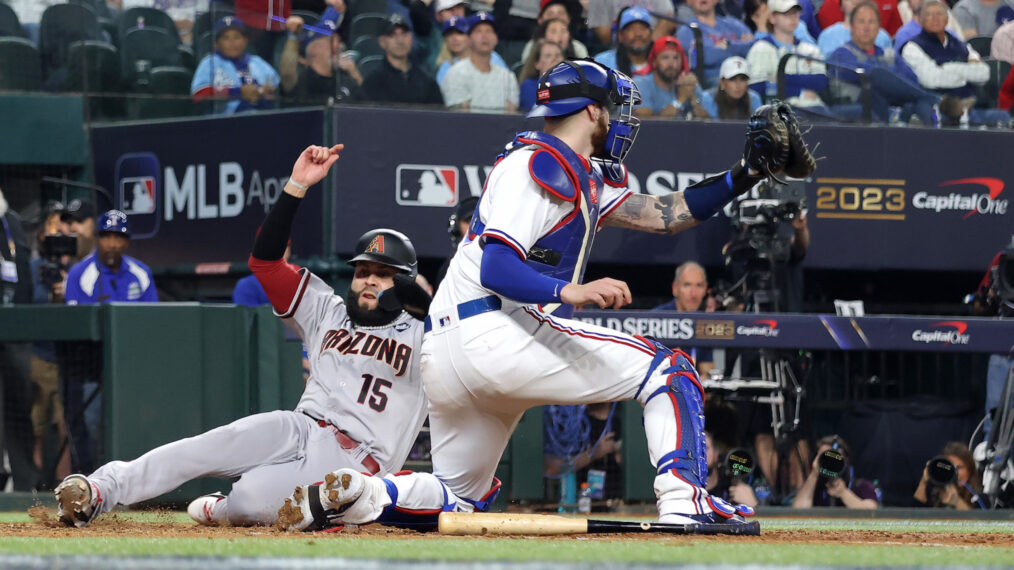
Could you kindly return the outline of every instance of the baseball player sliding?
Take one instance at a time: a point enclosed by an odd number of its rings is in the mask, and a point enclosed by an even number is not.
[[[228,497],[218,493],[196,499],[187,510],[199,523],[273,524],[280,506],[294,485],[305,482],[338,465],[380,475],[400,470],[425,418],[426,403],[419,374],[419,349],[429,296],[415,284],[416,254],[408,238],[395,230],[377,229],[363,235],[350,262],[356,269],[344,300],[317,276],[304,269],[296,270],[282,260],[298,205],[309,187],[323,179],[344,146],[329,147],[311,146],[301,153],[277,203],[270,211],[256,239],[248,264],[266,291],[277,315],[300,336],[310,356],[310,376],[296,410],[255,414],[197,436],[166,444],[132,461],[111,461],[90,475],[70,474],[55,490],[61,521],[80,528],[119,504],[129,504],[159,496],[194,478],[205,477],[239,478]],[[413,305],[404,311],[399,299]]]
[[[790,176],[808,175],[815,166],[787,105],[765,106],[751,119],[744,156],[731,169],[684,190],[660,197],[631,193],[622,162],[635,140],[638,123],[631,110],[641,97],[629,77],[589,60],[561,62],[539,80],[536,106],[529,116],[545,118],[544,131],[519,133],[497,159],[472,220],[426,317],[421,364],[429,406],[434,474],[370,476],[353,467],[328,473],[321,484],[297,488],[279,514],[279,522],[291,529],[312,529],[337,522],[358,523],[376,522],[433,529],[440,511],[485,511],[500,488],[493,474],[510,436],[525,409],[544,404],[586,404],[635,398],[642,404],[660,523],[744,523],[749,507],[731,505],[705,492],[706,463],[701,384],[689,357],[653,341],[557,316],[585,303],[618,308],[632,301],[626,283],[606,278],[582,284],[582,276],[595,233],[603,225],[672,235],[697,225],[766,176],[784,172]]]

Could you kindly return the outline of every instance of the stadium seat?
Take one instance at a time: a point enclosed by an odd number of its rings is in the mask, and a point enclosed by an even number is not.
[[[66,79],[61,90],[65,91],[100,94],[88,99],[89,118],[94,119],[110,119],[122,116],[123,100],[119,93],[122,88],[122,77],[118,50],[111,44],[103,41],[87,40],[72,43],[68,48]]]
[[[388,9],[388,0],[351,0],[346,4],[349,4],[349,13],[355,15],[374,13],[386,14]]]
[[[301,17],[306,25],[315,25],[321,20],[321,15],[317,13],[307,10],[293,10],[291,15]]]
[[[387,24],[386,15],[382,13],[366,13],[354,17],[351,22],[349,36],[354,41],[359,38],[365,36],[379,36],[384,30]]]
[[[981,58],[985,59],[990,57],[990,53],[992,36],[988,35],[984,35],[980,36],[976,36],[968,39],[967,44],[975,50],[979,54]]]
[[[85,40],[104,40],[103,32],[93,11],[85,6],[70,4],[56,4],[47,8],[41,17],[39,35],[39,49],[44,77],[65,65],[68,46],[73,42]]]
[[[374,71],[378,69],[384,63],[384,55],[373,55],[361,58],[357,65],[361,75],[365,78],[369,76]]]
[[[26,37],[23,29],[17,15],[10,6],[4,3],[0,2],[0,37],[17,37],[22,38]]]
[[[360,59],[371,56],[384,55],[383,51],[379,45],[377,38],[373,36],[364,36],[356,39],[349,49],[356,51],[360,54]]]
[[[148,75],[153,68],[164,66],[182,66],[182,59],[178,50],[178,43],[177,39],[161,29],[146,27],[127,30],[126,34],[122,37],[121,58],[123,74],[127,84],[132,86],[146,81]]]
[[[989,80],[983,85],[977,89],[976,108],[989,109],[996,108],[1001,86],[1010,72],[1012,65],[1008,62],[997,60],[986,60],[985,63],[989,66],[990,72]]]
[[[84,6],[90,9],[96,16],[98,18],[112,19],[113,15],[108,6],[105,0],[69,0],[69,4],[75,4]]]
[[[195,70],[197,61],[193,47],[181,44],[176,48],[178,49],[183,67],[190,69],[191,71]]]
[[[148,84],[135,86],[133,92],[143,96],[129,99],[127,118],[144,120],[159,118],[186,117],[193,114],[194,105],[190,97],[190,89],[192,74],[190,70],[183,67],[165,66],[153,68],[150,73]]]
[[[39,90],[41,86],[41,71],[40,54],[34,45],[28,39],[17,37],[1,37],[0,42],[0,90]]]
[[[175,23],[169,15],[161,10],[155,8],[141,7],[127,8],[117,19],[117,27],[121,47],[125,35],[128,31],[135,28],[144,29],[159,29],[168,33],[179,45],[180,41],[178,30]]]

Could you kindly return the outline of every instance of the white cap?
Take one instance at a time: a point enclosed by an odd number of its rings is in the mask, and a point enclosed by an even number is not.
[[[440,11],[449,9],[459,5],[464,5],[468,4],[466,0],[435,0],[435,7],[434,9],[435,13]]]
[[[750,76],[750,70],[749,63],[742,57],[736,56],[732,56],[725,59],[721,65],[720,70],[720,78],[725,79],[730,79],[737,76],[742,75],[746,76],[749,82]]]
[[[771,13],[785,13],[789,11],[794,7],[802,7],[797,0],[768,0],[768,8]]]

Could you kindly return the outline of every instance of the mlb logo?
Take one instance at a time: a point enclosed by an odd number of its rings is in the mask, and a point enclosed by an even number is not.
[[[154,236],[159,230],[161,205],[161,167],[158,159],[152,152],[123,154],[117,161],[115,169],[116,206],[130,217],[131,235],[132,239],[142,239]]]
[[[123,212],[129,215],[150,214],[155,212],[155,179],[149,176],[144,177],[130,177],[120,180],[120,203]]]
[[[396,173],[396,202],[401,205],[416,206],[447,207],[454,206],[458,201],[458,184],[459,176],[458,169],[453,166],[403,164],[398,166]]]

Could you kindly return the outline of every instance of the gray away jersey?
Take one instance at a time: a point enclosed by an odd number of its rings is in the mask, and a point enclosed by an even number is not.
[[[419,368],[419,348],[422,342],[423,323],[404,312],[388,325],[376,327],[355,327],[349,318],[345,302],[321,279],[304,268],[300,270],[302,278],[288,310],[279,316],[303,339],[309,359],[310,376],[296,410],[329,422],[369,448],[371,455],[380,463],[383,473],[400,470],[425,419],[427,406]]]

